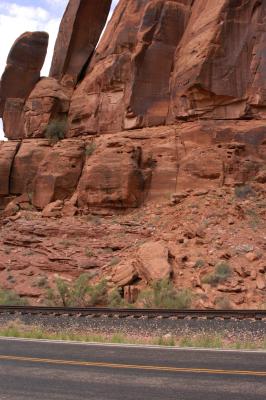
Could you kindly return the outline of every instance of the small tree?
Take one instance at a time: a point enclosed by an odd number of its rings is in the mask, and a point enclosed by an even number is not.
[[[57,305],[67,307],[80,307],[93,306],[98,304],[107,303],[107,283],[104,279],[97,284],[93,285],[88,283],[92,277],[88,274],[82,274],[72,284],[68,283],[62,279],[58,278],[55,283],[56,283],[55,289],[48,289],[47,294],[47,299],[49,304],[53,305]]]

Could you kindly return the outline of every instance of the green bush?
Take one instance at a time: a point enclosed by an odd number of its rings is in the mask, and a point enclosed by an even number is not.
[[[199,260],[196,260],[195,265],[196,268],[200,268],[204,267],[205,263],[205,261],[201,259],[197,259]]]
[[[176,290],[172,283],[167,280],[159,280],[153,284],[151,289],[148,289],[142,292],[139,300],[142,302],[144,307],[149,308],[160,308],[187,309],[191,307],[192,299],[192,295],[189,289]]]
[[[93,286],[89,286],[88,291],[90,299],[88,305],[92,306],[100,304],[106,304],[107,302],[107,284],[106,280],[101,280],[99,283]]]
[[[57,119],[51,120],[47,126],[45,133],[45,137],[54,143],[58,142],[60,140],[64,139],[66,133],[67,127],[67,119],[65,118],[63,119]]]
[[[21,297],[13,291],[12,290],[8,290],[0,289],[0,305],[7,306],[20,306],[27,305],[27,300]]]
[[[235,196],[238,198],[242,199],[246,198],[250,196],[254,196],[255,194],[255,193],[252,188],[248,185],[240,185],[235,187]]]
[[[213,273],[207,274],[202,278],[202,283],[213,285],[217,284],[226,280],[231,276],[232,272],[231,268],[228,263],[223,262],[221,262],[217,264]]]
[[[108,305],[109,307],[118,308],[122,308],[128,306],[122,296],[118,288],[115,288],[109,293],[108,298]]]
[[[91,277],[89,274],[82,274],[71,284],[67,282],[60,278],[57,279],[55,283],[56,284],[55,289],[49,288],[47,292],[47,298],[49,305],[54,305],[68,307],[85,307],[92,306],[100,304],[105,304],[107,301],[107,283],[104,279],[97,284],[93,285],[89,284]]]

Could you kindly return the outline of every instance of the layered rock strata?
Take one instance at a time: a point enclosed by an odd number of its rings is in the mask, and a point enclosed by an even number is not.
[[[265,204],[266,162],[265,81],[265,34],[266,2],[256,0],[120,0],[103,36],[97,46],[112,1],[71,0],[62,21],[55,48],[50,77],[40,78],[40,71],[46,51],[48,36],[44,33],[28,33],[21,36],[11,50],[0,88],[1,110],[8,142],[0,142],[0,244],[0,278],[7,288],[12,288],[10,278],[17,279],[18,293],[41,301],[44,294],[32,277],[37,273],[53,283],[56,273],[70,280],[90,269],[96,281],[104,276],[110,288],[118,285],[126,299],[135,299],[139,291],[161,278],[171,279],[176,287],[188,287],[196,293],[193,302],[196,307],[242,307],[262,303],[265,296]],[[213,286],[205,281],[219,262],[231,264],[230,279]]]
[[[252,182],[265,183],[264,176],[266,157],[266,140],[265,125],[263,121],[222,121],[218,122],[204,121],[186,123],[165,127],[150,128],[134,131],[125,131],[115,135],[105,135],[91,139],[67,139],[53,143],[46,139],[28,139],[21,142],[14,141],[1,143],[1,197],[8,197],[31,192],[33,205],[41,210],[52,201],[70,199],[75,192],[77,205],[82,210],[93,207],[124,209],[138,207],[148,200],[170,199],[171,195],[178,191],[209,189],[227,186],[240,186]]]

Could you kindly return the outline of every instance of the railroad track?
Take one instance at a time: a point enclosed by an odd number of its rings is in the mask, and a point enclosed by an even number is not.
[[[0,306],[0,314],[15,314],[37,316],[50,316],[89,317],[95,318],[99,317],[122,318],[146,318],[150,319],[155,318],[192,319],[203,319],[244,320],[266,320],[266,310],[186,310],[164,309],[137,309],[99,308],[85,308],[63,307],[46,307],[24,306]]]

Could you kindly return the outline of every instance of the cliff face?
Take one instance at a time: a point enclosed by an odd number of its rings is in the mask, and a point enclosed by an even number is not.
[[[264,21],[266,13],[266,3],[256,1],[206,0],[186,1],[135,1],[121,1],[82,82],[73,94],[70,110],[70,135],[118,131],[148,126],[161,125],[192,118],[225,119],[252,118],[264,118],[265,64],[263,45],[265,41],[265,32]]]
[[[43,137],[48,123],[52,119],[64,116],[68,119],[67,137],[104,133],[118,132],[129,129],[165,125],[196,118],[211,119],[265,119],[265,46],[266,30],[265,26],[266,4],[259,0],[206,0],[121,0],[118,5],[97,48],[96,47],[109,12],[112,1],[106,0],[97,5],[92,1],[70,1],[62,20],[56,44],[49,78],[45,78],[37,84],[40,69],[46,52],[47,38],[41,33],[27,34],[18,39],[11,51],[1,83],[1,114],[6,107],[4,119],[7,136],[14,139],[25,137]],[[18,84],[12,84],[15,75]]]
[[[200,275],[207,273],[219,259],[229,259],[234,268],[233,279],[219,291],[228,294],[233,304],[253,306],[255,300],[262,303],[265,280],[265,209],[263,203],[266,182],[265,167],[266,154],[265,89],[266,82],[265,35],[266,2],[258,0],[121,0],[98,44],[112,1],[70,0],[60,26],[49,77],[39,78],[47,47],[48,35],[42,32],[26,33],[17,40],[11,50],[0,86],[0,110],[8,142],[0,142],[0,200],[3,246],[23,247],[28,239],[27,217],[35,219],[43,241],[27,244],[39,254],[33,260],[32,269],[36,268],[41,253],[41,263],[48,262],[49,280],[55,271],[74,277],[82,272],[85,261],[79,250],[64,258],[65,269],[58,258],[51,260],[49,252],[53,244],[49,235],[83,236],[87,246],[93,246],[96,255],[89,263],[99,276],[107,276],[110,285],[143,287],[155,277],[173,276],[175,284],[189,286],[192,281],[196,292],[207,296],[206,305],[215,306],[215,289],[202,288]],[[160,261],[154,271],[147,271],[144,264],[155,265],[155,260],[146,260],[148,254],[153,253],[154,243],[136,253],[143,240],[161,242]],[[97,250],[108,247],[112,237],[116,238],[112,248],[119,248],[121,261],[114,271],[109,271],[109,259]],[[123,225],[125,215],[136,215],[134,209],[145,210],[145,225]],[[26,268],[23,253],[9,262],[18,273],[17,279],[21,282]],[[90,226],[85,235],[87,215],[106,217],[103,228]],[[206,261],[204,272],[195,271],[194,253]],[[6,280],[7,271],[0,262],[0,279]],[[119,218],[120,228],[113,227],[110,218]],[[17,234],[12,236],[9,224],[19,226]],[[48,217],[61,219],[58,228]],[[250,223],[256,224],[256,234],[246,225]],[[8,263],[7,256],[0,247],[0,256]],[[253,276],[246,266],[249,262],[253,263]],[[217,231],[216,236],[208,229],[209,223]],[[251,255],[244,257],[243,243]],[[62,252],[59,243],[52,253]],[[200,229],[192,229],[193,218]],[[42,218],[46,218],[47,231],[43,225]],[[156,220],[159,207],[161,221]],[[245,271],[239,269],[239,263],[243,263]],[[64,228],[63,221],[67,221],[68,229]]]

